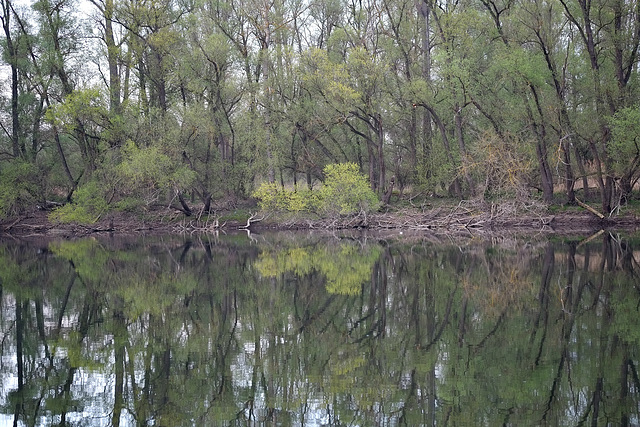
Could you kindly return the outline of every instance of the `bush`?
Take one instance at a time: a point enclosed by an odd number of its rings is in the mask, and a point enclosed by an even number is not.
[[[304,190],[291,191],[281,188],[275,183],[262,183],[252,195],[258,199],[260,210],[274,212],[319,212],[326,215],[350,215],[362,212],[369,212],[379,209],[380,203],[376,194],[370,188],[366,178],[360,173],[357,165],[353,163],[327,165],[324,170],[325,178],[324,186],[318,191]]]
[[[252,195],[260,202],[258,204],[261,210],[271,212],[312,212],[316,211],[318,203],[318,195],[314,192],[310,190],[288,190],[281,188],[275,183],[262,183]]]
[[[69,223],[73,222],[81,224],[89,224],[94,223],[99,219],[101,215],[107,212],[108,208],[108,203],[105,196],[103,187],[97,181],[90,181],[77,189],[74,194],[73,202],[65,205],[53,211],[49,216],[52,221],[64,223]]]
[[[532,176],[535,172],[535,153],[532,149],[535,145],[508,134],[501,137],[493,133],[484,133],[470,150],[470,155],[463,159],[462,173],[470,174],[479,185],[477,191],[485,200],[516,199],[521,201],[529,199],[531,193],[529,185]]]
[[[321,209],[325,214],[332,215],[338,214],[343,215],[355,214],[361,212],[369,212],[377,210],[380,206],[380,202],[376,194],[370,187],[365,176],[360,173],[358,166],[354,163],[328,164],[324,169],[325,181],[323,186],[320,191],[320,203]]]
[[[0,167],[0,218],[18,214],[27,206],[35,202],[38,188],[36,176],[37,172],[35,166],[27,162],[19,160],[15,160]]]
[[[116,175],[120,178],[121,182],[119,189],[123,196],[143,198],[145,204],[150,205],[157,202],[161,195],[169,190],[190,188],[195,180],[195,173],[185,166],[176,162],[157,146],[138,148],[132,141],[128,141],[122,149],[122,162],[116,167]]]
[[[278,212],[286,209],[287,205],[286,198],[286,191],[283,189],[281,193],[277,184],[275,183],[268,183],[266,182],[259,185],[259,187],[254,191],[253,195],[258,201],[258,205],[262,211]]]

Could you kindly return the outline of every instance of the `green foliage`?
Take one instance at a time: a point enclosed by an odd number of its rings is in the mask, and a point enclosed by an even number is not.
[[[319,191],[305,190],[289,190],[281,188],[275,183],[262,183],[252,195],[259,200],[259,206],[262,210],[272,212],[319,212],[326,215],[350,215],[378,210],[380,204],[377,195],[372,191],[366,179],[359,171],[358,166],[354,163],[329,164],[324,168],[325,180],[323,187]]]
[[[500,52],[497,56],[496,63],[507,76],[516,76],[522,79],[528,84],[538,87],[543,86],[548,74],[548,70],[545,65],[543,59],[528,52],[523,49],[508,49]]]
[[[258,243],[226,235],[198,246],[178,237],[65,241],[50,243],[44,254],[41,247],[6,240],[0,247],[0,281],[3,287],[2,315],[6,345],[2,347],[9,371],[23,362],[25,393],[9,393],[17,400],[31,404],[33,396],[52,396],[44,405],[28,406],[33,416],[48,422],[78,407],[97,408],[110,415],[115,388],[93,386],[106,375],[132,385],[139,377],[132,367],[141,366],[147,371],[148,388],[163,400],[121,391],[115,394],[137,419],[163,418],[170,425],[192,424],[221,425],[237,415],[239,400],[253,399],[266,382],[275,390],[293,390],[272,395],[268,404],[280,408],[279,420],[307,420],[304,401],[329,402],[332,419],[356,419],[359,425],[403,424],[501,425],[538,425],[545,419],[559,425],[579,425],[584,419],[601,426],[637,411],[639,396],[633,390],[640,341],[638,313],[637,266],[632,260],[639,240],[617,236],[575,247],[576,239],[549,245],[546,239],[466,240],[464,246],[426,241],[386,239],[384,247],[361,240],[292,236],[287,233],[267,236]],[[602,395],[600,415],[575,409],[575,389],[587,396]],[[76,368],[82,368],[85,377],[72,400],[60,393]],[[245,381],[230,381],[240,357],[246,366]],[[342,273],[355,279],[330,288],[329,277]],[[621,253],[615,268],[608,268],[603,259],[614,250]],[[586,276],[604,278],[597,287],[580,278]],[[539,301],[540,292],[549,292],[547,300]],[[214,396],[215,406],[201,396]],[[55,365],[56,373],[41,367]]]
[[[320,270],[324,273],[327,278],[326,290],[330,293],[344,295],[357,295],[361,293],[362,285],[369,280],[374,263],[379,259],[382,252],[381,246],[373,245],[362,248],[354,244],[342,244],[337,251],[328,247],[323,248],[318,254],[316,262]]]
[[[104,167],[104,158],[130,138],[137,145],[113,156],[121,186],[113,201],[123,210],[134,210],[136,197],[144,207],[170,197],[174,190],[189,189],[203,202],[223,198],[230,201],[251,194],[256,178],[279,169],[283,174],[308,173],[317,179],[323,164],[353,160],[379,178],[394,176],[401,190],[440,194],[464,171],[464,186],[486,186],[486,197],[512,197],[514,174],[501,175],[495,164],[485,170],[483,141],[475,148],[472,141],[487,131],[515,135],[525,150],[537,146],[540,169],[548,172],[554,162],[558,171],[549,184],[558,186],[563,169],[577,166],[577,155],[564,166],[556,158],[558,141],[568,141],[587,166],[601,159],[604,172],[634,183],[637,176],[635,136],[639,112],[631,106],[639,95],[634,2],[594,2],[591,11],[572,1],[563,8],[552,2],[500,2],[500,10],[493,10],[492,2],[445,2],[429,8],[429,21],[406,1],[356,2],[347,7],[339,0],[311,2],[305,10],[305,26],[280,24],[296,21],[295,7],[266,8],[247,2],[216,1],[213,14],[209,2],[152,2],[115,4],[100,11],[120,36],[111,42],[105,32],[101,46],[83,46],[85,26],[67,15],[74,3],[40,0],[30,11],[15,11],[16,17],[33,25],[11,27],[16,51],[6,41],[4,64],[18,67],[20,82],[17,95],[5,90],[2,152],[12,157],[23,155],[40,167],[46,155],[51,163],[46,189],[57,195],[84,171],[84,180]],[[316,211],[326,215],[349,214],[375,208],[378,201],[358,190],[337,201],[328,180],[326,188],[316,193],[260,188],[256,192],[264,209],[291,212]],[[2,216],[23,202],[5,191],[0,197]],[[577,34],[588,34],[587,23],[594,29],[593,52]],[[92,70],[78,66],[89,61],[112,67]],[[607,123],[605,111],[620,111]],[[488,148],[492,154],[500,151],[494,140]],[[540,174],[531,173],[526,179],[542,181]],[[306,38],[305,27],[320,29]]]
[[[120,190],[125,196],[138,195],[142,197],[147,204],[155,202],[163,191],[176,189],[181,190],[189,188],[195,179],[195,173],[186,167],[176,162],[168,155],[163,152],[159,146],[152,146],[139,149],[133,142],[129,141],[125,145],[122,150],[123,161],[118,165],[116,172],[121,180]]]
[[[152,187],[159,186],[163,187],[169,184],[170,176],[166,173],[171,167],[172,162],[168,156],[161,152],[159,147],[155,146],[139,149],[132,141],[128,141],[123,148],[122,153],[123,159],[119,166],[119,173],[128,186],[135,188],[144,187]]]
[[[442,150],[438,150],[426,159],[422,159],[417,165],[417,173],[416,183],[419,189],[429,194],[447,194],[448,190],[448,185],[453,182],[457,175],[456,166],[452,164]]]
[[[253,194],[253,197],[259,200],[259,206],[261,210],[268,211],[278,211],[286,208],[287,203],[286,202],[285,190],[279,191],[279,186],[275,183],[271,183],[265,182],[260,184]]]
[[[41,286],[41,282],[39,281],[37,263],[27,262],[29,263],[21,262],[5,247],[0,247],[0,288],[4,292],[12,292],[17,295],[24,298],[31,298],[37,295],[37,288],[30,286],[33,282]]]
[[[324,169],[325,180],[323,186],[320,190],[320,206],[323,213],[330,215],[336,214],[345,215],[355,214],[361,212],[369,212],[377,210],[381,206],[377,196],[370,187],[365,176],[360,173],[358,166],[354,163],[328,164]]]
[[[292,212],[297,212],[308,211],[315,212],[320,202],[320,194],[312,190],[306,189],[296,189],[298,190],[289,193],[288,202],[288,210]]]
[[[0,218],[18,214],[27,206],[35,202],[38,189],[37,181],[36,177],[37,173],[35,166],[27,162],[20,160],[16,160],[5,164],[0,167]]]
[[[463,172],[475,176],[483,196],[488,199],[493,199],[503,197],[515,197],[519,199],[527,199],[530,195],[528,184],[535,165],[535,154],[531,152],[533,145],[525,143],[518,138],[510,135],[500,136],[493,133],[485,133],[478,140],[467,158],[463,159]]]
[[[609,121],[611,127],[612,139],[607,148],[608,153],[615,162],[619,169],[627,167],[629,162],[640,156],[640,107],[631,107],[619,110]]]
[[[127,308],[125,312],[128,317],[132,319],[136,319],[145,313],[161,315],[173,305],[175,300],[170,297],[174,296],[187,294],[198,286],[199,282],[197,277],[191,274],[181,274],[175,276],[171,274],[164,274],[157,277],[152,283],[145,277],[141,277],[137,275],[132,276],[127,282],[127,286],[120,289],[120,293]]]
[[[259,206],[261,210],[271,212],[290,212],[294,213],[315,211],[319,201],[319,194],[310,190],[296,189],[298,190],[288,190],[280,187],[275,183],[263,183],[253,192],[253,197],[259,200]]]
[[[53,211],[49,216],[50,220],[62,223],[71,223],[88,224],[95,223],[109,208],[104,186],[99,182],[92,180],[79,187],[75,192],[72,203],[67,204]]]
[[[373,265],[380,257],[382,251],[379,245],[368,245],[364,247],[351,243],[343,243],[338,246],[322,246],[314,249],[296,248],[271,252],[263,252],[256,263],[256,267],[263,277],[275,277],[288,272],[293,273],[300,277],[310,274],[314,271],[318,271],[326,277],[326,291],[332,294],[349,295],[356,295],[360,293],[363,284],[370,280]]]
[[[106,126],[107,123],[108,113],[101,94],[99,90],[94,88],[87,88],[89,89],[78,90],[67,96],[63,103],[55,104],[47,110],[46,117],[50,122],[68,131],[73,131],[81,124],[84,126]]]
[[[97,285],[106,278],[105,270],[109,260],[115,258],[114,253],[108,250],[95,239],[83,239],[75,241],[63,241],[53,242],[49,244],[49,250],[56,255],[72,262],[74,267],[74,271],[87,283]]]
[[[302,79],[306,87],[313,91],[317,91],[320,95],[323,101],[330,105],[337,111],[343,113],[347,113],[351,107],[356,103],[361,95],[350,84],[349,80],[350,76],[349,71],[344,64],[338,63],[331,61],[326,51],[318,49],[310,49],[304,54],[303,61],[303,66],[301,70],[302,75]]]
[[[122,212],[134,212],[138,210],[143,205],[143,201],[136,197],[123,197],[123,198],[114,203],[113,206],[114,210]]]

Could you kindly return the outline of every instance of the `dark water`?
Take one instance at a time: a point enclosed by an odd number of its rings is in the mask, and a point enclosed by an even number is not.
[[[439,243],[429,239],[397,239],[279,234],[249,238],[245,235],[212,237],[158,237],[30,243],[0,242],[0,425],[152,425],[159,426],[206,425],[453,425],[637,425],[640,421],[640,264],[640,240],[604,233],[586,244],[579,239],[477,239]]]

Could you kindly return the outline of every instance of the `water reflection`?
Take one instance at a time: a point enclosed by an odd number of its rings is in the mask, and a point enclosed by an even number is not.
[[[571,239],[556,242],[513,240],[436,244],[423,239],[406,240],[321,237],[280,234],[249,241],[244,235],[215,238],[142,238],[137,240],[95,239],[27,244],[5,242],[0,245],[0,425],[241,425],[270,422],[279,425],[627,425],[639,424],[640,271],[638,241],[605,233],[587,244]]]

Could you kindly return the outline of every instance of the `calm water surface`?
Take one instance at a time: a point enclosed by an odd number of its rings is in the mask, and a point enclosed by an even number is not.
[[[274,425],[347,425],[351,426],[438,425],[637,425],[640,421],[640,238],[604,233],[585,243],[581,238],[473,239],[457,242],[414,237],[408,239],[284,234],[174,237],[112,238],[28,243],[0,242],[0,425],[34,426],[63,425],[93,426]]]

